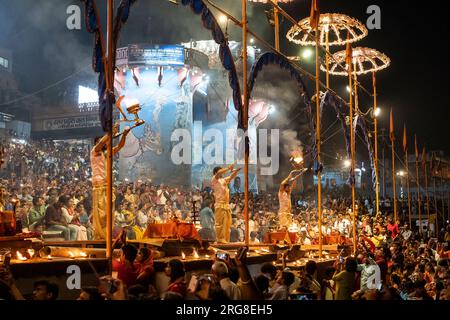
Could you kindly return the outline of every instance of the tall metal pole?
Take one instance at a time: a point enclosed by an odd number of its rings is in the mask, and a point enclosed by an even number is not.
[[[395,150],[394,152],[395,146],[395,138],[394,140],[392,135],[391,139],[391,143],[392,163],[392,177],[393,193],[394,213],[394,220],[397,221],[397,206],[396,189],[396,185],[395,166]]]
[[[383,171],[382,177],[383,183],[383,198],[387,197],[386,196],[386,186],[385,167],[385,129],[383,128],[381,128],[382,149],[382,153]]]
[[[245,136],[244,169],[245,184],[244,201],[245,234],[245,244],[248,245],[249,243],[249,214],[248,210],[249,190],[249,146],[248,131],[248,111],[247,88],[247,12],[247,5],[246,0],[242,0],[242,40],[243,52],[242,56],[243,62],[243,95],[244,99],[243,104],[243,119],[244,123],[243,126],[246,134]]]
[[[110,274],[112,271],[112,252],[113,250],[112,245],[113,207],[112,203],[113,201],[112,189],[113,161],[112,151],[113,139],[113,125],[112,108],[109,117],[110,121],[109,125],[107,155],[107,191],[106,208],[107,214],[106,237],[106,256],[109,261],[109,266]],[[107,95],[112,90],[114,73],[112,69],[114,62],[112,59],[114,55],[113,54],[113,20],[114,0],[108,0],[107,13],[107,50],[108,72],[109,76],[107,80]]]
[[[376,74],[374,71],[372,75],[373,85],[373,90],[374,106],[373,110],[374,116],[374,147],[375,159],[374,164],[375,176],[376,184],[375,182],[376,204],[376,214],[378,214],[379,210],[379,181],[378,160],[378,131],[377,126],[378,128],[377,122],[378,122],[376,114],[377,114],[377,99],[376,78]]]
[[[317,160],[320,165],[321,161],[321,129],[320,106],[320,73],[319,66],[320,62],[319,55],[319,47],[320,43],[319,34],[319,23],[317,23],[315,30],[316,56],[316,119],[316,134],[317,156]],[[319,169],[317,174],[318,186],[318,190],[317,188],[318,196],[318,217],[319,239],[319,258],[322,258],[322,193],[321,176],[321,172]]]
[[[445,226],[446,225],[445,220],[445,189],[444,180],[443,169],[442,165],[440,169],[441,187],[441,196],[442,212],[443,226]]]
[[[357,218],[358,218],[356,206],[356,177],[355,173],[356,163],[355,164],[356,158],[356,132],[357,124],[353,122],[353,114],[351,117],[353,131],[352,136],[352,172],[355,180],[354,180],[352,188],[352,200],[353,222],[353,236],[354,254],[356,254],[357,242]],[[355,116],[358,116],[359,109],[358,92],[358,83],[356,69],[356,59],[353,63],[354,81],[353,79],[354,89],[354,110]]]
[[[439,235],[439,222],[438,205],[437,200],[436,181],[436,172],[434,167],[432,168],[431,177],[433,181],[433,189],[435,216],[436,214],[436,219],[435,236],[438,237]]]
[[[428,222],[428,231],[430,231],[430,210],[429,205],[430,207],[429,198],[428,185],[427,168],[426,157],[426,153],[423,155],[425,156],[424,169],[423,167],[425,179],[425,184],[426,202],[427,218]]]
[[[326,86],[328,90],[330,88],[330,84],[329,67],[329,54],[328,56],[329,50],[329,35],[328,28],[325,33],[326,49],[325,55],[326,73]]]
[[[279,38],[279,13],[277,5],[276,7],[275,5],[273,9],[274,11],[274,19],[275,29],[275,49],[278,51],[280,51]],[[278,0],[274,0],[275,4],[278,5]]]
[[[408,154],[407,150],[405,150],[405,158],[407,177],[407,185],[408,203],[408,213],[409,223],[410,229],[412,225],[410,224],[412,223],[411,218],[411,204],[410,185],[409,177],[410,177],[409,171]]]
[[[415,135],[416,161],[415,159],[416,170],[417,198],[418,205],[419,225],[419,234],[422,235],[422,222],[421,207],[420,188],[419,168],[418,167],[418,154],[416,137]]]
[[[353,253],[355,256],[357,247],[356,230],[355,212],[356,210],[355,199],[356,195],[355,184],[356,183],[355,178],[355,147],[354,138],[355,138],[354,134],[353,117],[354,119],[353,112],[353,84],[352,77],[353,79],[352,70],[352,62],[351,60],[347,62],[348,66],[349,88],[350,88],[349,97],[349,116],[350,120],[349,123],[350,127],[351,161],[351,173],[352,187],[351,185],[352,191],[352,202],[353,224]]]

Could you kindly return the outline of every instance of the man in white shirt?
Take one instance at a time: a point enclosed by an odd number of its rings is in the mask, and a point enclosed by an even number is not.
[[[164,194],[164,185],[161,185],[160,189],[157,192],[158,201],[160,205],[164,206],[166,204],[167,200],[167,199]]]
[[[144,228],[146,228],[149,220],[147,213],[146,215],[146,210],[148,210],[148,205],[146,204],[137,211],[136,215],[136,219],[139,226],[139,227]]]
[[[241,300],[242,296],[241,295],[241,291],[239,287],[229,279],[228,274],[228,267],[224,262],[220,261],[216,261],[212,267],[212,273],[216,276],[219,281],[221,287],[224,291],[230,300]]]

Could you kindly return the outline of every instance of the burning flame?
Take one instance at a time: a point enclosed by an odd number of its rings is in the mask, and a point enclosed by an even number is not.
[[[293,158],[293,161],[298,164],[301,164],[299,163],[303,162],[303,157],[300,156],[300,157]]]
[[[82,257],[87,257],[87,254],[85,252],[81,252],[80,255]]]
[[[208,255],[204,255],[206,256],[204,257],[209,259],[211,257]]]
[[[196,250],[197,249],[194,249],[193,254],[195,259],[199,259],[199,256]]]
[[[185,260],[186,256],[184,252],[181,252],[182,261],[183,260]]]
[[[35,255],[35,250],[33,249],[28,249],[27,251],[29,254],[31,259],[32,257],[33,259],[34,253]]]
[[[298,151],[293,151],[291,155],[291,161],[298,165],[302,163],[304,160],[301,152],[297,150]]]
[[[47,259],[51,260],[53,258],[50,254],[49,256],[48,254]]]
[[[25,261],[28,259],[22,255],[18,250],[16,253],[16,255],[17,259],[21,261]]]

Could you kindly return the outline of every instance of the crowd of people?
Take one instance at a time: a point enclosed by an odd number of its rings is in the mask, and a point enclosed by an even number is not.
[[[97,287],[85,287],[80,290],[78,300],[212,300],[216,301],[245,300],[439,300],[450,300],[450,276],[448,242],[450,233],[448,229],[446,247],[435,241],[431,240],[426,243],[415,241],[398,240],[387,245],[370,248],[363,239],[359,242],[356,257],[343,251],[333,264],[326,269],[322,278],[318,278],[318,263],[310,259],[303,268],[295,269],[289,266],[293,249],[286,251],[281,255],[282,268],[277,268],[273,263],[264,263],[256,276],[252,276],[247,266],[247,255],[248,247],[241,247],[234,258],[215,258],[209,273],[203,274],[187,273],[183,261],[174,258],[167,262],[165,273],[169,283],[163,290],[157,291],[153,261],[158,253],[146,248],[138,249],[130,244],[124,244],[120,251],[120,257],[113,262],[113,267],[117,273],[117,279],[107,276],[100,278]],[[16,286],[14,277],[9,270],[0,266],[0,300],[24,300],[24,296]],[[58,285],[45,281],[36,281],[32,293],[26,297],[35,300],[55,300],[58,296]],[[375,268],[379,270],[379,279],[374,278]]]
[[[17,140],[4,145],[6,157],[0,175],[2,179],[0,199],[0,209],[11,210],[16,206],[16,213],[23,229],[31,231],[53,231],[61,233],[61,237],[67,240],[92,240],[94,236],[92,217],[92,196],[91,171],[89,163],[89,146],[85,144],[43,140],[26,142]],[[149,224],[175,220],[198,223],[201,238],[215,241],[215,195],[209,187],[204,190],[157,185],[141,180],[131,183],[125,180],[115,183],[115,235],[125,226],[128,230],[128,238],[133,239],[140,239]],[[257,194],[249,193],[249,229],[251,241],[257,243],[266,241],[268,233],[278,229],[279,222],[277,194],[268,192],[261,192]],[[335,236],[351,238],[353,232],[351,206],[351,201],[335,190],[331,190],[323,201],[322,235],[329,237]],[[289,231],[296,234],[297,242],[304,244],[312,244],[317,243],[319,235],[316,204],[314,198],[292,194],[292,223],[289,227]],[[392,200],[383,198],[380,202],[383,214],[376,213],[374,199],[362,199],[357,202],[358,215],[356,231],[370,237],[381,235],[385,238],[391,230],[388,230],[388,214],[392,215]],[[245,225],[243,213],[244,197],[242,193],[232,191],[230,206],[232,213],[232,221],[230,242],[242,242],[245,234]],[[403,233],[408,234],[417,229],[406,224],[408,220],[401,205],[398,216],[401,220],[389,222],[396,226],[396,234]],[[439,230],[434,230],[434,223],[422,230],[421,235],[442,239],[445,232],[445,222],[440,224]],[[15,199],[20,200],[15,205]]]
[[[236,259],[216,260],[209,274],[188,279],[182,261],[173,258],[165,269],[171,283],[165,292],[155,290],[153,263],[156,253],[144,248],[139,250],[126,243],[122,248],[122,255],[113,265],[118,272],[118,279],[103,278],[98,287],[83,288],[78,299],[210,299],[214,300],[263,299],[314,299],[339,300],[362,299],[449,300],[449,250],[450,232],[448,221],[441,223],[439,230],[433,227],[418,229],[408,225],[404,209],[400,208],[398,219],[394,221],[391,199],[382,199],[382,212],[375,212],[373,199],[360,199],[357,203],[356,231],[358,240],[357,254],[341,253],[333,267],[327,270],[320,283],[317,279],[317,264],[311,260],[301,272],[289,268],[290,252],[282,256],[284,266],[279,270],[272,264],[264,264],[259,275],[251,277],[245,264],[245,255],[238,254]],[[15,210],[17,219],[23,230],[54,233],[67,240],[94,240],[94,227],[92,221],[92,187],[88,145],[46,141],[24,143],[19,141],[5,145],[5,162],[0,173],[2,180],[0,191],[0,210]],[[115,184],[114,238],[126,230],[127,239],[140,239],[149,224],[176,220],[196,223],[202,239],[216,241],[215,193],[209,188],[201,189],[166,186],[139,180],[135,182],[122,181]],[[340,243],[352,240],[354,231],[350,200],[334,190],[325,197],[323,204],[322,234],[325,241],[332,239]],[[276,193],[263,192],[249,195],[249,235],[251,244],[266,242],[271,231],[279,230],[278,199]],[[292,195],[292,222],[288,230],[299,244],[318,244],[319,232],[316,204],[313,197],[300,197]],[[245,236],[244,207],[244,195],[232,192],[229,206],[232,216],[230,242],[242,242]],[[13,276],[4,270],[0,281],[2,297],[23,298],[15,287]],[[55,285],[44,281],[36,283],[32,298],[56,299],[58,291]],[[381,271],[381,283],[375,288],[368,284],[369,272],[375,264]]]

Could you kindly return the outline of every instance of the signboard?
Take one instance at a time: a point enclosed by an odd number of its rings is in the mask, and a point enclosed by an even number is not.
[[[65,118],[51,119],[44,120],[44,127],[43,125],[44,130],[57,130],[76,129],[83,128],[100,127],[99,115],[84,115],[82,116],[73,117],[69,118]]]
[[[128,58],[128,65],[139,65],[162,66],[184,66],[185,62],[185,50],[183,46],[179,45],[130,45],[127,50]],[[121,60],[123,61],[125,53],[121,53]]]
[[[64,130],[71,129],[90,128],[94,128],[101,127],[99,116],[96,112],[95,114],[90,114],[71,117],[61,118],[47,119],[43,120],[43,125],[42,130],[46,131],[49,130]],[[114,112],[113,117],[114,121],[118,121],[120,118],[120,112]],[[36,131],[41,131],[40,129]]]
[[[128,47],[121,47],[123,48],[118,48],[116,51],[116,66],[122,66],[127,65],[128,61]]]

